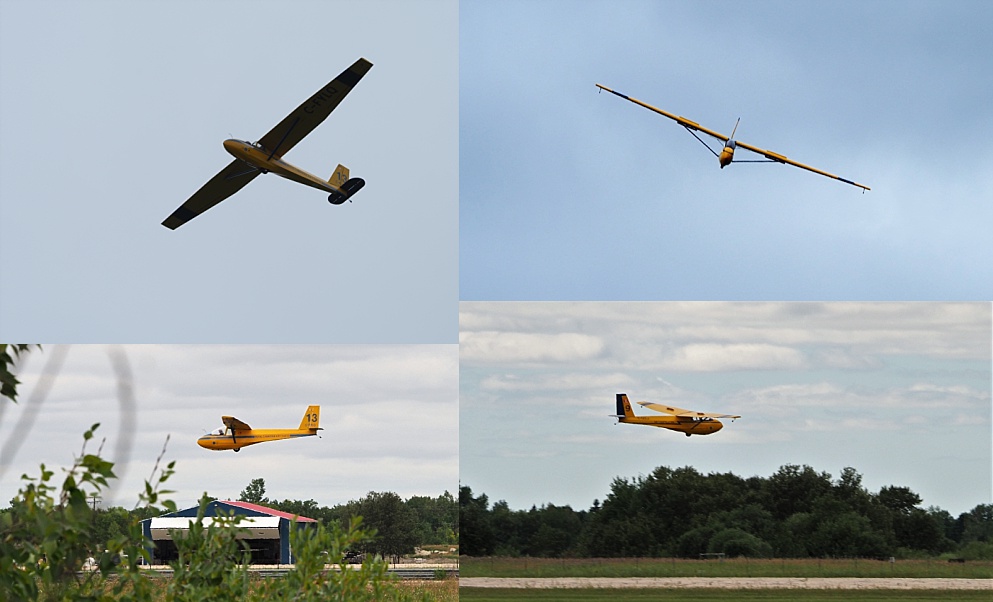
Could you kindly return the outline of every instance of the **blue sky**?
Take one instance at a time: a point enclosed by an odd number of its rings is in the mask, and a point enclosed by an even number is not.
[[[613,476],[643,474],[662,463],[765,476],[786,463],[808,463],[835,474],[848,464],[862,471],[867,486],[908,485],[931,503],[956,512],[990,500],[990,303],[993,298],[993,164],[990,42],[993,38],[993,5],[987,2],[793,2],[419,1],[267,2],[96,2],[0,2],[0,340],[73,343],[53,405],[65,415],[54,446],[21,451],[18,463],[69,457],[92,418],[118,425],[105,349],[86,343],[163,344],[129,348],[139,385],[141,438],[128,479],[145,474],[167,431],[185,439],[215,427],[227,407],[245,408],[245,422],[297,424],[306,397],[335,396],[350,367],[365,375],[350,391],[374,390],[375,404],[345,405],[418,428],[376,430],[368,416],[338,445],[296,455],[293,447],[265,450],[267,474],[291,497],[309,459],[344,487],[318,497],[327,504],[394,483],[403,492],[437,489],[458,474],[460,434],[463,482],[519,508],[552,501],[584,507],[605,493]],[[331,206],[320,192],[269,175],[174,232],[161,221],[231,160],[221,144],[228,137],[256,139],[360,56],[375,65],[331,116],[285,157],[296,166],[326,178],[340,162],[368,183],[350,204]],[[736,138],[873,187],[870,193],[787,165],[734,165],[726,169],[677,124],[595,87],[597,82],[727,134],[740,117]],[[672,433],[608,424],[614,396],[622,388],[636,400],[664,400],[747,416],[713,438],[684,440]],[[422,389],[416,376],[383,383],[418,365],[424,344],[442,344],[447,359],[461,341],[461,406],[405,402],[404,386]],[[194,500],[205,480],[235,496],[249,480],[231,456],[208,461],[173,444],[185,466],[180,495]],[[294,367],[271,378],[276,390],[257,396],[268,352],[256,344],[304,344],[278,349]],[[399,459],[428,439],[446,456],[445,465],[415,470]],[[397,361],[348,363],[337,354],[376,344]],[[443,369],[425,369],[445,393],[455,386],[450,357]],[[24,406],[0,409],[0,436],[8,433]],[[982,305],[843,303],[877,301],[984,301]],[[838,303],[743,305],[709,301],[809,301]],[[343,464],[328,461],[352,447],[367,455]],[[100,389],[81,396],[70,374]],[[173,343],[225,345],[180,351]]]
[[[655,2],[466,2],[460,9],[460,287],[463,300],[993,300],[993,242],[987,227],[993,220],[993,150],[987,141],[993,129],[993,63],[988,58],[993,32],[993,6],[986,2],[751,2],[725,3]],[[742,164],[720,170],[716,159],[676,123],[595,87],[597,82],[728,135],[740,116],[736,138],[872,187],[869,192],[789,166]]]
[[[164,461],[176,460],[176,474],[166,483],[179,507],[194,505],[203,491],[222,499],[235,499],[254,478],[264,478],[269,499],[310,499],[329,506],[361,498],[371,491],[435,497],[447,490],[454,495],[458,481],[458,352],[456,344],[428,345],[91,345],[49,346],[31,352],[17,365],[21,386],[18,404],[0,401],[0,505],[5,506],[22,485],[21,474],[37,477],[42,461],[51,469],[69,466],[82,447],[84,431],[97,421],[102,424],[87,451],[93,454],[104,437],[104,457],[113,460],[119,480],[103,496],[106,504],[132,508],[169,434]],[[236,453],[204,450],[195,441],[202,435],[222,426],[221,415],[232,415],[255,428],[296,428],[308,405],[321,405],[321,436],[255,445]],[[47,394],[39,402],[39,380],[48,363],[60,355],[64,358]],[[120,402],[118,372],[129,373],[132,403]]]
[[[462,302],[460,313],[460,483],[519,509],[549,503],[587,510],[595,499],[604,500],[613,478],[646,475],[659,466],[691,466],[700,471],[768,476],[786,464],[808,465],[837,477],[845,466],[856,468],[870,492],[888,485],[907,486],[923,498],[923,506],[938,506],[956,514],[993,500],[993,461],[991,457],[991,308],[989,304],[890,303],[562,302]],[[632,401],[659,402],[694,410],[742,415],[718,433],[695,438],[658,428],[614,423],[615,393],[627,393]],[[653,413],[637,405],[636,415]]]
[[[458,2],[291,2],[275,7],[263,2],[94,2],[5,2],[0,5],[0,285],[0,336],[5,340],[80,342],[187,342],[454,343],[457,337],[458,143]],[[284,157],[306,171],[328,178],[339,162],[368,183],[350,204],[330,206],[325,194],[274,176],[260,177],[236,195],[174,232],[160,226],[162,220],[233,159],[221,147],[225,138],[258,138],[361,56],[375,65],[328,119]]]

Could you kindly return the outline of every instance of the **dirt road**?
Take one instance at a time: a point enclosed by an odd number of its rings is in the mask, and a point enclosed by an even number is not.
[[[676,578],[460,578],[459,587],[500,588],[654,588],[662,589],[691,588],[752,589],[876,589],[993,590],[993,580],[983,579],[971,579],[857,578],[698,578],[694,577]]]

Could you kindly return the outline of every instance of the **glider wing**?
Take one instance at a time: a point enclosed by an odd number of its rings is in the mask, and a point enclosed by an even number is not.
[[[351,66],[307,100],[259,140],[259,144],[270,153],[270,157],[281,157],[328,117],[350,91],[372,67],[372,63],[361,57]]]
[[[236,431],[248,430],[252,430],[250,426],[234,417],[230,416],[222,416],[222,422],[229,428]]]
[[[673,120],[685,127],[689,129],[701,132],[724,142],[728,141],[729,137],[701,126],[697,123],[688,119],[668,112],[621,93],[617,92],[599,84],[596,84],[597,87],[648,109]]]
[[[697,417],[722,418],[728,418],[735,419],[741,416],[724,414],[699,412],[665,405],[647,402],[638,402],[641,406],[663,413],[671,414],[676,416]]]
[[[255,178],[261,172],[242,161],[236,159],[205,184],[192,196],[168,217],[161,225],[174,230],[222,201],[237,192]]]
[[[869,187],[810,166],[797,162],[777,153],[759,148],[736,140],[737,146],[759,154],[773,161],[791,165],[858,187],[870,191]]]

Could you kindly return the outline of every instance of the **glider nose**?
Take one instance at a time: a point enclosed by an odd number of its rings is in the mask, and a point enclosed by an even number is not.
[[[198,445],[204,448],[209,449],[210,449],[210,446],[208,440],[206,436],[202,436],[204,437],[200,437],[197,441]]]
[[[223,145],[226,151],[234,155],[234,149],[245,144],[240,141],[233,139],[228,139],[223,142]]]

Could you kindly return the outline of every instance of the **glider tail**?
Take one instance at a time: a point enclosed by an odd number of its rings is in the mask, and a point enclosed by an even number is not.
[[[333,173],[329,180],[330,185],[341,188],[349,179],[349,169],[343,165],[339,164]]]
[[[619,393],[616,396],[616,413],[614,416],[618,418],[633,418],[634,416],[627,394]]]
[[[310,430],[312,431],[321,430],[319,426],[320,412],[320,406],[316,405],[313,405],[308,407],[306,412],[299,426],[299,430]]]
[[[331,193],[328,199],[331,204],[339,205],[348,200],[365,185],[365,181],[361,178],[350,178],[348,168],[339,164],[329,180],[329,184],[339,190]]]

